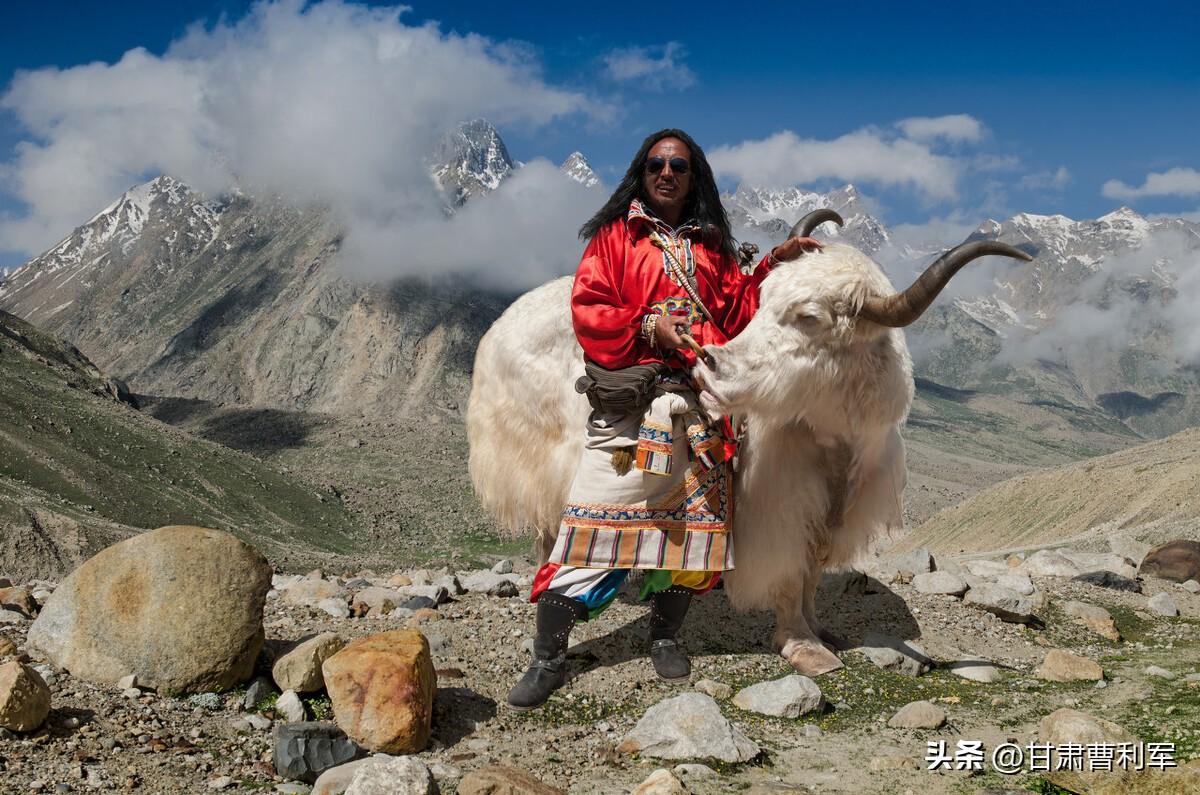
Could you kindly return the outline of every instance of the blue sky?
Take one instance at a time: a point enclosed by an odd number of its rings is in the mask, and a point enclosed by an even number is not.
[[[685,128],[711,153],[724,151],[724,185],[763,172],[818,189],[854,180],[891,225],[949,219],[966,224],[1019,211],[1094,217],[1125,203],[1144,213],[1194,214],[1200,206],[1200,46],[1200,12],[1181,3],[825,4],[803,13],[795,3],[717,4],[649,7],[526,2],[497,9],[495,4],[417,2],[399,19],[407,27],[435,21],[442,35],[476,34],[489,40],[495,58],[516,58],[533,86],[534,105],[513,109],[500,129],[515,158],[559,160],[580,148],[609,183],[622,171],[644,134],[667,125]],[[251,4],[229,0],[180,0],[170,3],[7,3],[0,10],[0,92],[8,96],[0,113],[0,213],[9,221],[41,213],[40,227],[0,223],[0,267],[22,261],[45,235],[62,236],[86,202],[62,208],[22,180],[21,141],[48,148],[60,133],[17,117],[60,118],[52,97],[12,91],[18,70],[66,69],[97,61],[112,65],[137,46],[156,62],[195,22],[211,29],[221,18],[235,28]],[[917,136],[896,123],[908,119],[957,117],[964,124]],[[121,168],[90,188],[97,191],[154,165],[127,158]],[[416,66],[402,79],[436,85],[439,75]],[[877,150],[874,165],[854,162],[863,143]],[[89,120],[76,106],[66,118],[86,129]],[[48,81],[41,92],[67,91],[63,82]],[[228,52],[208,41],[205,52]]]

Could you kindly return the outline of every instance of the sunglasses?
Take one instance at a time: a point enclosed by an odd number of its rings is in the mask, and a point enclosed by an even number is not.
[[[658,174],[669,164],[671,171],[678,175],[684,175],[688,173],[690,169],[690,165],[687,159],[680,157],[673,157],[668,161],[660,156],[655,156],[647,159],[645,166],[645,171],[650,174]]]

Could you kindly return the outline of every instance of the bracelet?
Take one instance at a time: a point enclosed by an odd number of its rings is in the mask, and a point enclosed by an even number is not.
[[[661,316],[657,313],[650,313],[643,317],[641,325],[641,334],[651,348],[657,350],[658,346],[656,335],[656,329],[658,321]]]

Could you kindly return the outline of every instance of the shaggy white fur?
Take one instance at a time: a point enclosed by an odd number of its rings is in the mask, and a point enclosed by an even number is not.
[[[736,569],[727,575],[728,593],[735,607],[773,609],[777,619],[776,644],[797,670],[813,675],[841,667],[816,620],[814,598],[822,570],[852,565],[879,534],[902,526],[901,494],[906,481],[904,447],[899,433],[913,396],[912,369],[902,333],[854,317],[865,296],[895,292],[880,268],[868,257],[847,245],[829,244],[822,250],[776,268],[762,283],[760,308],[747,328],[726,346],[710,348],[714,364],[695,369],[707,388],[701,397],[709,409],[745,418],[746,432],[736,484],[734,531]],[[531,291],[512,305],[483,337],[476,357],[473,387],[467,416],[471,475],[481,502],[511,533],[536,531],[543,560],[550,550],[578,457],[588,404],[572,387],[582,370],[581,351],[573,334],[569,313],[570,278],[560,279]]]

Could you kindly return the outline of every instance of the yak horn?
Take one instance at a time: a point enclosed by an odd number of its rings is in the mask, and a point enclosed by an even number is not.
[[[811,212],[802,217],[790,230],[788,237],[808,237],[816,227],[825,222],[830,221],[834,222],[839,226],[844,226],[844,221],[838,213],[830,209],[819,209]]]
[[[917,320],[958,271],[968,263],[980,257],[991,255],[1005,256],[1030,262],[1034,257],[1010,245],[997,241],[976,241],[962,244],[945,253],[929,266],[913,284],[902,292],[885,297],[868,296],[857,316],[882,325],[895,328],[907,326]]]

